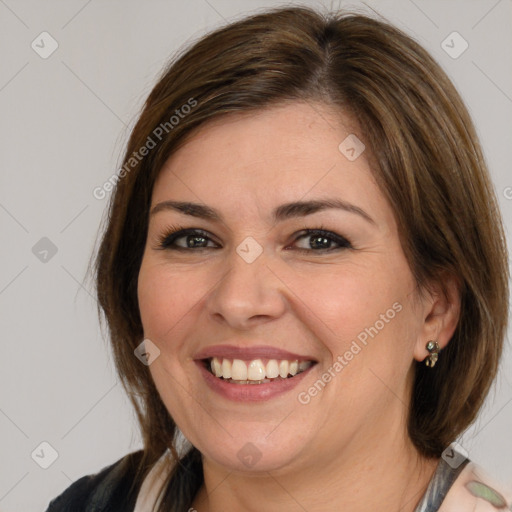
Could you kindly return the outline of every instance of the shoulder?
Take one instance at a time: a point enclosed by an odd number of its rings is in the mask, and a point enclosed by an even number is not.
[[[137,467],[144,452],[140,450],[127,455],[96,473],[82,477],[69,486],[64,492],[51,501],[46,512],[54,512],[67,511],[79,512],[117,510],[112,508],[113,505],[117,507],[122,506],[119,510],[129,511],[134,509],[140,482],[134,482]],[[133,483],[135,487],[130,491]]]
[[[454,482],[442,503],[439,512],[495,512],[499,510],[509,510],[512,502],[512,489],[507,489],[501,484],[487,474],[483,468],[473,462],[469,462],[465,467]]]

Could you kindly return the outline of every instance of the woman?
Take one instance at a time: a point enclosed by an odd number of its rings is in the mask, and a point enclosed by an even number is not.
[[[506,492],[492,487],[482,473],[452,442],[473,422],[495,377],[502,349],[508,311],[507,251],[495,197],[471,120],[453,85],[432,58],[406,35],[386,24],[361,15],[335,14],[326,17],[306,8],[285,8],[246,18],[205,36],[170,66],[152,91],[129,141],[97,259],[98,298],[109,326],[118,372],[138,414],[145,447],[94,475],[79,480],[51,503],[48,510],[269,511],[435,511],[494,510],[508,506]]]

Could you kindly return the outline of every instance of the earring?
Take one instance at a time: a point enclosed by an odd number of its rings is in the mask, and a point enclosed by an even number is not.
[[[434,367],[438,359],[438,356],[440,348],[438,342],[436,341],[431,340],[426,344],[426,348],[429,353],[429,355],[425,360],[426,366],[430,367]]]

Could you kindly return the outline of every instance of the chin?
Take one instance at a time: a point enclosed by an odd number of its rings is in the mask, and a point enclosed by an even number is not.
[[[263,428],[258,428],[241,425],[231,430],[237,433],[232,436],[220,428],[221,432],[206,434],[197,432],[198,443],[192,442],[203,454],[206,458],[231,471],[250,472],[255,473],[277,471],[284,467],[293,466],[300,456],[303,447],[309,443],[305,440],[298,440],[299,436],[292,432],[287,432],[284,428],[278,433],[280,426],[272,432],[267,425]]]
[[[246,473],[263,473],[274,472],[288,466],[292,465],[296,454],[285,453],[281,451],[260,449],[254,444],[250,442],[246,442],[238,451],[232,448],[228,451],[213,450],[209,449],[202,454],[207,458],[211,460],[216,464],[230,471],[234,471]]]

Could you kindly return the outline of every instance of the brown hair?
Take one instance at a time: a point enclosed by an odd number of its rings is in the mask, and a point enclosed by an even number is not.
[[[111,199],[107,225],[96,260],[97,295],[107,321],[118,373],[138,415],[145,451],[138,471],[143,476],[168,447],[178,461],[169,477],[160,510],[187,510],[203,481],[200,452],[194,447],[181,460],[174,446],[175,425],[159,395],[147,368],[133,354],[144,337],[137,300],[137,281],[147,234],[148,216],[153,185],[162,165],[200,124],[234,112],[257,110],[288,101],[314,101],[342,109],[356,120],[371,159],[374,175],[393,209],[399,227],[402,247],[419,287],[441,280],[448,272],[460,282],[461,314],[457,329],[434,370],[416,362],[408,428],[411,439],[421,454],[435,458],[473,422],[497,372],[508,314],[508,261],[501,219],[490,179],[470,116],[450,80],[429,54],[408,36],[388,24],[363,15],[343,13],[320,14],[308,8],[297,7],[272,10],[237,21],[203,37],[170,64],[150,94],[127,145],[123,168]],[[140,150],[151,139],[156,145],[140,158]],[[186,103],[194,107],[180,110],[179,122],[168,122]],[[158,141],[154,129],[164,126],[166,134]]]

